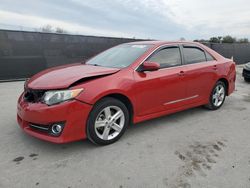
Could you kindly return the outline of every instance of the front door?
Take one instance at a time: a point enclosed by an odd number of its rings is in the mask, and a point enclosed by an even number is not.
[[[186,85],[184,79],[185,73],[183,72],[182,61],[179,46],[168,46],[158,50],[149,57],[146,61],[156,62],[160,64],[160,69],[156,71],[139,72],[135,71],[134,75],[136,83],[135,87],[136,93],[136,100],[137,104],[136,106],[137,116],[142,116],[166,110],[180,107],[183,104],[182,99],[186,98]]]

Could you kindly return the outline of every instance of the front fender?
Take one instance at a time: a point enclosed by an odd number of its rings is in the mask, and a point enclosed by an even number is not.
[[[89,104],[94,104],[99,100],[105,96],[113,94],[119,94],[124,95],[132,101],[134,101],[133,97],[134,93],[133,89],[134,79],[130,71],[121,71],[117,73],[112,75],[107,76],[81,84],[75,87],[76,88],[84,88],[84,90],[76,99]]]

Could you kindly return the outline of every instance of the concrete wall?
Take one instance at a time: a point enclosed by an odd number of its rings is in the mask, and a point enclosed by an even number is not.
[[[27,78],[40,71],[49,67],[65,64],[73,63],[85,59],[87,59],[104,50],[118,44],[135,41],[134,39],[103,37],[86,36],[76,35],[58,34],[46,33],[32,32],[12,31],[0,30],[0,80]],[[234,55],[234,60],[239,64],[245,63],[250,61],[250,44],[205,44],[230,59]]]

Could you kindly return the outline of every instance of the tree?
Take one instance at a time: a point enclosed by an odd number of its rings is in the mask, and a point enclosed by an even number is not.
[[[221,43],[222,43],[222,39],[223,37],[222,36],[218,36],[218,38],[220,42]]]
[[[203,39],[195,39],[194,42],[198,42],[203,43],[209,42],[207,40]]]
[[[222,43],[235,43],[236,42],[236,38],[231,37],[233,36],[228,35],[226,37],[225,35],[222,39]]]
[[[240,43],[249,43],[249,42],[248,38],[242,38],[237,41]]]
[[[48,24],[44,26],[41,28],[42,33],[43,32],[53,32],[52,26]]]
[[[67,31],[62,28],[58,27],[57,27],[55,31],[57,33],[64,34],[62,33],[67,33]]]
[[[211,37],[209,40],[210,43],[220,43],[220,39],[217,37]]]

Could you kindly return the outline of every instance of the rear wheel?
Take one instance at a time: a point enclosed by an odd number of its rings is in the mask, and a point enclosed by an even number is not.
[[[225,100],[226,96],[226,87],[224,82],[220,81],[218,81],[214,87],[210,95],[209,102],[206,106],[208,109],[215,110],[219,109],[223,104]]]
[[[113,143],[119,139],[124,133],[129,123],[129,114],[128,110],[124,104],[120,101],[114,98],[107,97],[99,101],[94,107],[89,116],[87,123],[87,135],[89,140],[96,144],[101,145],[105,145]]]

